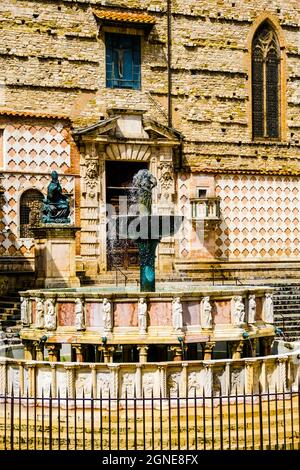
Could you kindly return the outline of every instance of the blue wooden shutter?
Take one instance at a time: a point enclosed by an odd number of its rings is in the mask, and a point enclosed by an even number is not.
[[[129,88],[140,89],[140,73],[141,65],[140,36],[120,35],[112,33],[113,34],[106,34],[106,86],[112,88]],[[123,50],[123,67],[122,74],[120,74],[119,58],[122,53]]]
[[[136,89],[140,89],[141,87],[141,55],[140,38],[139,36],[135,36],[134,38],[133,36],[133,45],[132,49],[133,53],[133,88]]]

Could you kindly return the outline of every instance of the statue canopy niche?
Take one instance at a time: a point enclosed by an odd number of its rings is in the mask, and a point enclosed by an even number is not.
[[[70,208],[68,196],[62,193],[62,189],[60,184],[58,180],[58,175],[56,171],[52,171],[51,176],[51,181],[48,187],[47,192],[47,196],[43,202],[42,212],[43,216],[42,219],[43,223],[70,223]]]

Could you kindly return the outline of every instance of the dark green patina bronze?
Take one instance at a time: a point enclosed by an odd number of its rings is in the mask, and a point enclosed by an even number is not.
[[[58,175],[56,171],[51,172],[51,181],[48,187],[47,192],[47,197],[43,200],[42,215],[42,222],[48,224],[58,223],[59,224],[66,224],[70,223],[70,217],[69,219],[70,210],[68,197],[62,193],[62,189],[60,184],[58,180]]]
[[[152,203],[152,190],[157,184],[156,178],[147,170],[141,170],[133,177],[133,185],[131,193],[131,199],[136,215],[125,215],[116,216],[116,220],[118,236],[122,239],[132,239],[138,244],[140,268],[140,288],[142,292],[155,292],[155,265],[156,249],[162,237],[174,235],[182,224],[183,216],[163,215],[151,215]]]

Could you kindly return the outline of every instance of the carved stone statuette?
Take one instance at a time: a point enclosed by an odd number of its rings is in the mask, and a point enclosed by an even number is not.
[[[104,331],[107,333],[112,331],[113,324],[112,317],[112,305],[110,301],[106,298],[104,298],[103,301],[103,317]]]
[[[183,324],[183,309],[180,297],[175,297],[172,302],[172,321],[173,327],[176,332],[180,333],[182,332]]]
[[[77,331],[80,331],[85,330],[84,306],[82,301],[80,298],[76,298],[75,303],[75,327]]]
[[[55,299],[47,299],[45,303],[45,320],[44,325],[47,330],[55,330],[56,328],[56,318],[55,303]]]

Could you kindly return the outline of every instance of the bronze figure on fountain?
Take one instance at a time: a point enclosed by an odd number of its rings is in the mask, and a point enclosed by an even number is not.
[[[68,196],[62,193],[62,188],[60,184],[58,179],[58,175],[56,171],[52,171],[51,176],[51,181],[48,187],[47,192],[47,197],[43,200],[42,215],[43,213],[42,221],[49,224],[53,223],[57,223],[61,224],[70,223],[70,219],[69,216],[70,212],[70,208]]]

